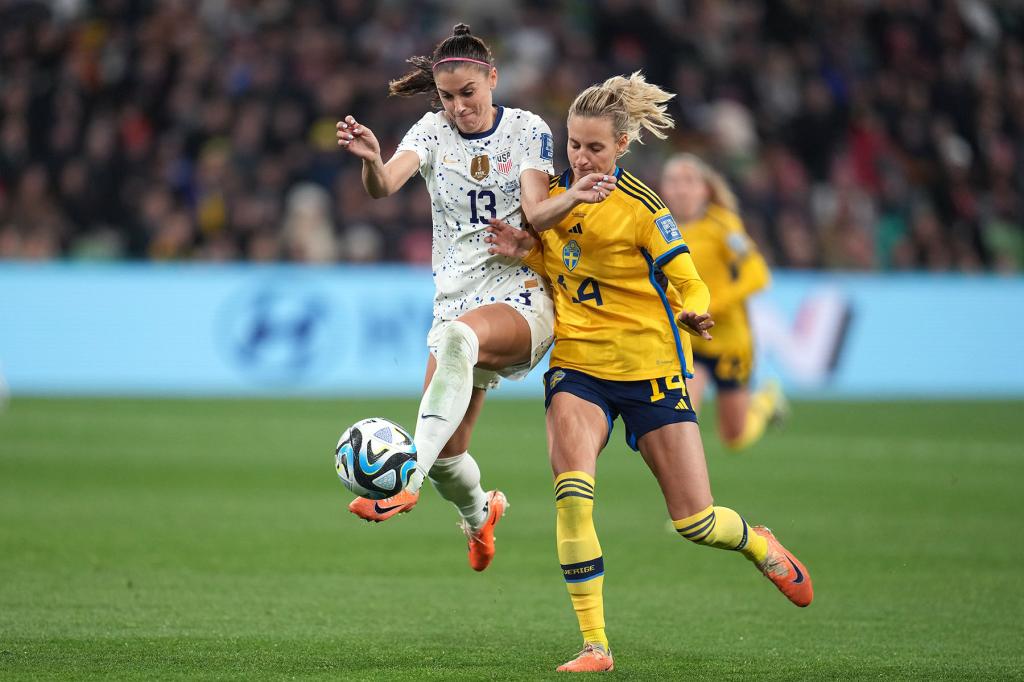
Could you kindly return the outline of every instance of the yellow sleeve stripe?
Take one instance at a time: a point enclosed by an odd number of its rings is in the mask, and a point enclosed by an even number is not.
[[[620,179],[620,184],[628,187],[635,192],[643,195],[655,206],[660,210],[666,207],[658,195],[633,175],[624,171]]]

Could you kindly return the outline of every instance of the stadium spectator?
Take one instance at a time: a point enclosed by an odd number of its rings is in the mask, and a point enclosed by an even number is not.
[[[1024,266],[1024,8],[1020,2],[989,3],[954,0],[852,0],[840,3],[613,0],[506,3],[367,3],[348,0],[226,2],[222,0],[140,3],[119,0],[24,1],[0,6],[0,259],[151,258],[302,260],[284,244],[287,191],[301,183],[314,182],[332,194],[329,220],[339,246],[334,259],[422,260],[427,217],[406,189],[387,210],[373,209],[342,182],[354,170],[350,158],[328,152],[333,121],[345,110],[375,123],[384,146],[393,148],[416,107],[382,98],[381,84],[403,72],[402,55],[428,50],[431,36],[462,19],[501,37],[495,48],[504,76],[496,95],[500,101],[522,102],[547,120],[558,121],[576,91],[611,74],[639,68],[680,94],[669,110],[681,124],[668,147],[638,150],[632,166],[651,177],[672,150],[694,151],[725,172],[738,193],[753,237],[774,266],[799,268],[977,270],[1020,271]]]

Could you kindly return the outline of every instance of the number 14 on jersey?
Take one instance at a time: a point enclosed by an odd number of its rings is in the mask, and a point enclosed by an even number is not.
[[[598,280],[591,277],[587,277],[581,281],[577,289],[576,294],[572,298],[573,303],[580,304],[586,301],[593,300],[595,305],[599,306],[603,305],[603,301]],[[568,287],[564,274],[558,276],[557,282],[562,288],[568,291]]]

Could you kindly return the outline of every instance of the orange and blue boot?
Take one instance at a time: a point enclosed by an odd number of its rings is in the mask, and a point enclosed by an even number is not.
[[[594,643],[587,643],[582,651],[572,660],[556,668],[557,672],[579,673],[584,672],[605,672],[614,670],[614,662],[610,651],[600,644]]]
[[[419,492],[414,493],[404,490],[393,496],[379,500],[373,500],[362,497],[357,497],[347,506],[350,512],[369,522],[381,522],[401,513],[407,513],[417,504],[419,497]]]
[[[758,568],[791,602],[800,607],[807,607],[813,599],[813,589],[811,577],[805,566],[777,540],[771,529],[761,526],[753,526],[752,531],[765,538],[768,544],[768,552],[764,560],[756,564]]]
[[[477,530],[472,530],[464,520],[461,525],[468,541],[468,559],[471,567],[476,571],[483,571],[489,566],[495,554],[495,545],[494,528],[510,505],[502,491],[494,490],[487,493],[487,516],[483,525]]]

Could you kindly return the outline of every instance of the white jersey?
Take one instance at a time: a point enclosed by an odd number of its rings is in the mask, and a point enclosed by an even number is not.
[[[407,133],[397,149],[416,152],[431,198],[433,229],[432,269],[435,286],[434,317],[439,320],[451,320],[476,307],[498,301],[497,293],[506,290],[514,279],[528,279],[537,277],[517,259],[487,254],[489,244],[484,241],[488,219],[497,217],[515,227],[522,227],[520,174],[530,168],[553,175],[553,143],[549,126],[532,112],[499,106],[492,129],[476,134],[461,134],[442,112],[426,113]]]

